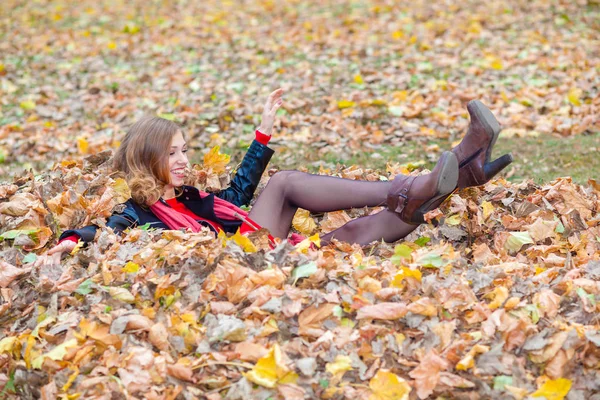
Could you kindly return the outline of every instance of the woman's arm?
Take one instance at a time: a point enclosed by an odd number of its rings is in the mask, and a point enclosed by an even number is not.
[[[271,93],[265,104],[260,125],[256,133],[256,139],[252,143],[231,183],[230,187],[216,194],[216,196],[232,203],[238,206],[248,205],[252,199],[259,182],[274,152],[274,151],[266,146],[272,133],[276,113],[282,104],[282,99],[283,89],[278,89]]]
[[[215,194],[218,197],[228,201],[239,207],[250,203],[263,173],[274,152],[273,150],[255,140],[254,139],[231,183],[230,187]]]
[[[64,253],[70,253],[75,247],[78,241],[90,242],[94,240],[98,227],[95,225],[90,225],[79,229],[63,231],[59,239],[59,243],[48,251],[46,254],[38,258],[35,265],[55,265],[60,263],[61,258]],[[125,203],[125,208],[123,212],[114,213],[107,220],[106,226],[112,228],[116,233],[120,233],[126,229],[135,225],[139,222],[138,217],[132,205],[132,199]]]

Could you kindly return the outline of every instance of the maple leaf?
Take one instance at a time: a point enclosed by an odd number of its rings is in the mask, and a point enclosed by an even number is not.
[[[67,348],[73,347],[77,345],[77,339],[73,338],[65,341],[48,352],[36,358],[32,361],[32,367],[37,369],[41,369],[43,361],[47,358],[53,360],[62,360],[66,356],[67,352]]]
[[[225,172],[226,167],[230,160],[230,155],[220,153],[220,146],[216,145],[209,152],[204,155],[203,164],[204,168],[209,169],[213,169],[211,170],[218,174]]]
[[[273,388],[280,384],[291,383],[295,383],[299,376],[283,363],[281,350],[278,344],[274,344],[268,354],[258,360],[258,361],[252,369],[244,374],[247,379],[259,385],[269,388]]]
[[[562,378],[554,380],[548,380],[536,391],[529,395],[533,398],[544,398],[547,400],[563,400],[569,392],[572,385],[572,381],[568,379]]]

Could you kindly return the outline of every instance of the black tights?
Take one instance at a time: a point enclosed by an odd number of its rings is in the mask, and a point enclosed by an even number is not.
[[[351,180],[327,176],[314,175],[297,171],[281,171],[272,176],[267,185],[256,201],[249,215],[251,219],[270,231],[273,236],[286,238],[291,227],[292,221],[297,209],[301,208],[317,213],[356,208],[385,205],[391,182],[375,182]],[[358,218],[321,237],[323,243],[328,243],[334,238],[345,242],[366,245],[374,241],[395,242],[410,233],[418,226],[404,223],[397,214],[386,209],[376,214]]]

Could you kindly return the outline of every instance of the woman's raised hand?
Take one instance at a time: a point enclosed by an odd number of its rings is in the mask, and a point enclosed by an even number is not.
[[[69,240],[64,240],[64,241],[55,246],[49,250],[46,254],[39,257],[38,258],[33,266],[45,266],[56,265],[60,264],[62,254],[66,252],[69,253],[73,251],[77,244],[76,242]]]
[[[265,104],[263,113],[261,123],[258,129],[260,132],[266,135],[272,135],[273,124],[274,124],[276,113],[282,104],[282,99],[283,89],[279,88],[270,94]]]

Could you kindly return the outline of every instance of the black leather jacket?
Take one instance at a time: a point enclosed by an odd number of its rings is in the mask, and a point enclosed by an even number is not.
[[[229,188],[201,199],[198,189],[191,186],[183,186],[183,194],[177,199],[198,216],[221,224],[226,232],[235,232],[240,225],[242,221],[229,221],[220,219],[215,216],[213,204],[215,196],[228,201],[239,207],[250,203],[263,173],[274,152],[272,149],[254,140],[248,150]],[[149,224],[151,228],[169,229],[153,212],[146,208],[142,208],[131,199],[124,203],[124,211],[116,212],[107,220],[106,225],[118,233],[123,231],[127,228]],[[90,225],[83,228],[65,231],[61,234],[60,239],[76,234],[86,243],[94,240],[98,226]],[[163,199],[159,200],[168,205]],[[211,228],[210,224],[204,224]]]

